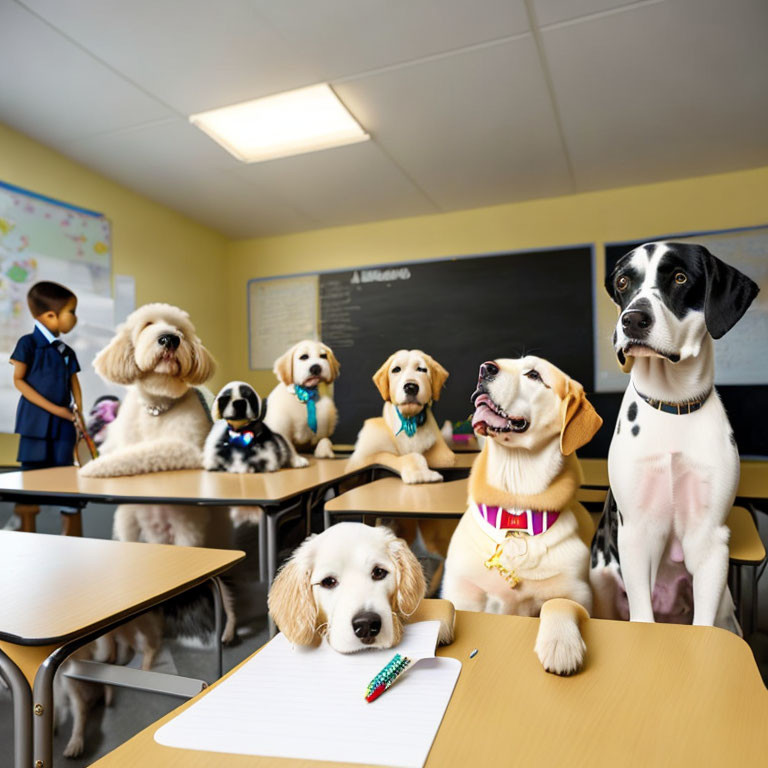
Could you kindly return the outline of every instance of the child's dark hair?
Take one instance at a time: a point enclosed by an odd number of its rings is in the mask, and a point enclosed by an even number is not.
[[[28,305],[32,316],[36,318],[48,311],[53,311],[58,314],[69,301],[76,297],[72,291],[58,283],[43,281],[33,285],[28,292],[27,297]]]

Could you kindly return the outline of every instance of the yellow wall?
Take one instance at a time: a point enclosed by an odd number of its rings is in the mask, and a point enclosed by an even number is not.
[[[597,242],[597,280],[600,287],[604,279],[601,243],[644,238],[669,233],[732,228],[768,224],[768,167],[747,171],[504,205],[458,212],[307,232],[299,234],[234,242],[229,245],[228,294],[236,299],[229,306],[231,378],[249,380],[264,394],[275,384],[271,373],[249,371],[245,287],[248,278],[410,260]],[[598,289],[598,312],[613,318],[615,310],[602,288]]]
[[[50,149],[0,124],[0,180],[83,207],[104,213],[112,223],[113,249],[113,272],[135,276],[137,305],[153,301],[166,301],[180,306],[190,312],[201,337],[220,362],[220,371],[210,383],[212,388],[227,380],[226,342],[227,330],[226,302],[222,272],[227,242],[223,236],[90,171]],[[0,434],[0,465],[15,461],[16,437]],[[1,373],[10,377],[10,370]],[[215,289],[218,282],[223,290]]]
[[[209,385],[214,389],[230,379],[248,379],[264,394],[275,384],[273,374],[248,370],[246,287],[249,278],[408,260],[525,249],[645,238],[670,232],[720,229],[768,224],[768,168],[449,213],[313,231],[293,235],[228,242],[223,236],[108,180],[0,124],[0,180],[105,213],[113,224],[113,264],[115,273],[135,275],[138,303],[161,300],[180,305],[192,313],[200,334],[219,361],[219,371]],[[10,463],[15,455],[15,438],[0,434],[0,463]],[[602,290],[598,290],[598,312],[613,315],[614,309]],[[602,284],[602,249],[598,247],[598,283]]]

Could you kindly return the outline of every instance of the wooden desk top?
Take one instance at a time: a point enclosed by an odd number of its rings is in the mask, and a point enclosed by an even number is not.
[[[106,626],[113,621],[160,602],[221,573],[246,556],[242,551],[209,549],[114,541],[6,531],[0,531],[0,554],[3,594],[0,604],[0,639],[19,645],[42,645],[59,644]]]
[[[752,499],[768,499],[768,461],[752,460],[742,460],[739,486],[737,490],[737,498]],[[584,485],[590,487],[608,487],[609,483],[607,463],[607,459],[589,459],[579,458],[584,476]]]
[[[0,474],[0,495],[20,496],[27,495],[42,499],[48,496],[58,499],[73,497],[83,500],[122,503],[200,503],[210,505],[267,504],[282,501],[353,474],[348,469],[346,459],[312,459],[309,467],[283,470],[274,473],[242,474],[196,470],[175,471],[113,478],[82,478],[74,467],[65,467]]]
[[[588,648],[584,671],[570,678],[545,674],[533,652],[538,619],[457,612],[455,643],[437,652],[461,660],[462,672],[426,764],[428,768],[461,768],[486,765],[567,766],[571,768],[646,768],[656,766],[760,765],[768,752],[768,697],[747,644],[736,636],[715,628],[589,620],[582,631]],[[168,768],[320,768],[333,764],[299,760],[205,753],[162,747],[153,741],[155,730],[191,704],[190,700],[94,764],[100,768],[127,768],[139,765],[161,765]],[[200,694],[206,696],[215,685]]]

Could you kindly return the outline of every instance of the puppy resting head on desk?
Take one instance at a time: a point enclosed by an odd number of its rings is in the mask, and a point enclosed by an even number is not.
[[[291,642],[300,645],[317,645],[324,635],[333,649],[342,653],[350,653],[366,648],[388,648],[400,642],[403,629],[403,621],[417,609],[425,591],[425,583],[421,566],[404,541],[384,527],[372,527],[357,523],[340,523],[306,540],[279,572],[270,590],[268,601],[270,612],[279,628]]]

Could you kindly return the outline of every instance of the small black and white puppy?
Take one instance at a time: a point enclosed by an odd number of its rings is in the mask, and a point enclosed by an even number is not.
[[[729,555],[726,519],[734,500],[740,473],[739,454],[726,412],[714,388],[714,340],[723,337],[742,317],[758,293],[758,286],[747,276],[715,257],[703,246],[690,243],[658,242],[640,246],[622,257],[606,280],[606,289],[620,311],[612,342],[621,367],[632,371],[609,450],[608,465],[611,492],[593,543],[591,579],[595,598],[594,616],[645,622],[662,621],[720,626],[739,633],[731,597],[726,585]]]
[[[252,387],[244,382],[236,381],[226,384],[217,395],[212,408],[214,424],[206,440],[203,451],[203,465],[206,470],[239,473],[251,473],[270,472],[286,467],[297,466],[298,457],[290,444],[280,434],[273,432],[264,422],[268,402],[261,399]]]

